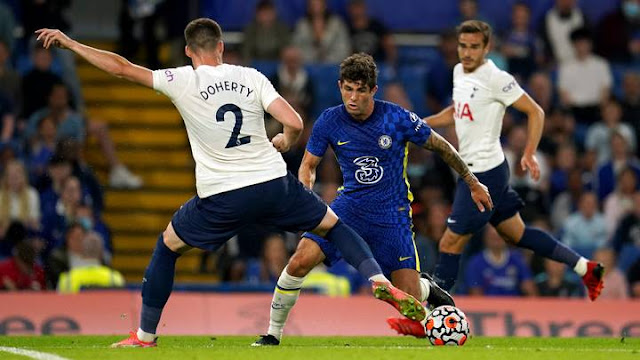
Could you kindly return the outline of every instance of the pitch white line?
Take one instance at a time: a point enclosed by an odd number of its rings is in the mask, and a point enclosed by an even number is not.
[[[18,348],[10,347],[4,347],[0,346],[0,351],[2,351],[14,354],[28,357],[33,359],[40,360],[69,360],[69,359],[52,354]]]

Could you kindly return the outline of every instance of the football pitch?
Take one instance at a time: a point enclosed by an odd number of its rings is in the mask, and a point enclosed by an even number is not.
[[[258,360],[275,359],[279,360],[300,359],[306,360],[319,359],[444,359],[449,360],[494,359],[578,359],[582,360],[597,359],[640,359],[640,338],[503,338],[473,337],[462,347],[436,347],[428,345],[428,341],[406,337],[286,337],[279,347],[255,348],[248,346],[257,338],[244,336],[240,337],[165,336],[160,338],[158,348],[141,348],[111,349],[108,345],[123,338],[122,336],[56,336],[18,337],[0,337],[0,359],[7,360],[29,359],[56,360],[138,359],[142,360],[183,359],[211,359]]]

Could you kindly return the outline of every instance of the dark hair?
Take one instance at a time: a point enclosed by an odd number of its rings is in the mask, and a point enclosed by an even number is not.
[[[485,46],[490,42],[491,38],[492,31],[491,27],[488,23],[478,20],[469,20],[462,23],[456,28],[456,32],[458,37],[464,33],[479,33],[483,35],[483,42]]]
[[[256,8],[256,12],[259,11],[267,9],[273,9],[275,8],[273,3],[272,0],[261,0],[257,3]]]
[[[570,38],[572,42],[575,42],[581,40],[591,40],[591,33],[589,29],[585,27],[581,27],[574,30],[570,33]]]
[[[186,43],[193,51],[204,50],[213,50],[221,39],[222,37],[222,32],[221,28],[217,22],[208,18],[198,18],[190,22],[185,29],[184,34]]]
[[[340,65],[340,74],[339,81],[361,82],[364,85],[368,85],[371,91],[377,84],[378,69],[371,55],[364,53],[356,53],[346,58]]]

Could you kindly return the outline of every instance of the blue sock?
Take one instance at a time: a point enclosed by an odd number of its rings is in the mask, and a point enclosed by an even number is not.
[[[364,277],[368,279],[375,275],[382,274],[381,268],[374,258],[368,244],[352,229],[340,220],[336,224],[324,237],[337,246],[343,257],[348,263],[356,268]]]
[[[160,318],[163,309],[169,297],[172,290],[175,272],[175,267],[176,261],[180,254],[173,252],[164,244],[162,235],[160,235],[153,253],[150,263],[145,272],[142,287],[142,309],[140,323],[140,327],[144,332],[155,334]]]
[[[455,284],[458,276],[460,257],[461,259],[461,254],[456,254],[440,252],[438,262],[436,266],[434,276],[436,281],[440,287],[447,291],[451,290]]]
[[[537,228],[526,227],[522,237],[517,244],[517,246],[532,250],[536,254],[566,264],[572,268],[574,268],[580,257],[576,252],[554,238],[549,234]]]

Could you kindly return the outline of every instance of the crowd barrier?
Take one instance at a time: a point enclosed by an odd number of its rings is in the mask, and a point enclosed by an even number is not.
[[[640,337],[640,301],[599,301],[534,298],[470,298],[457,297],[458,306],[468,315],[473,335],[496,336],[608,337]],[[0,293],[0,335],[126,334],[130,330],[137,328],[141,300],[139,292],[125,291],[97,291],[71,295],[60,295],[53,293]],[[185,335],[255,335],[264,333],[268,324],[271,294],[223,294],[176,292],[169,300],[158,329],[158,334]],[[354,336],[391,336],[395,333],[386,326],[385,318],[398,315],[392,307],[369,296],[358,296],[347,298],[333,298],[312,294],[303,294],[291,315],[285,333],[290,335],[329,336],[335,335]]]

